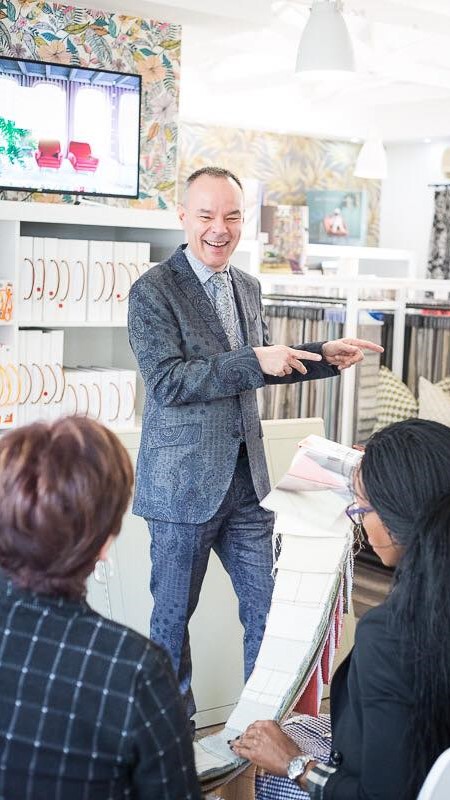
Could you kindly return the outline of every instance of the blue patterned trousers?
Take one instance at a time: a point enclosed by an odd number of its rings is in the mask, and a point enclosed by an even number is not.
[[[189,621],[196,608],[211,549],[215,551],[230,577],[239,602],[239,617],[244,629],[244,664],[246,681],[252,671],[262,639],[273,590],[272,567],[272,546],[273,514],[261,508],[254,490],[247,456],[238,458],[233,477],[225,498],[213,518],[202,524],[180,524],[156,520],[148,520],[151,537],[151,557],[152,565],[150,587],[154,602],[150,626],[150,638],[165,648],[169,654],[184,698],[188,715],[192,717],[196,710],[191,688],[191,676],[192,672],[188,628]]]

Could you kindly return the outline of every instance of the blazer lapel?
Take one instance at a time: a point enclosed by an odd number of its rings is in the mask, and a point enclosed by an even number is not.
[[[183,252],[182,247],[178,247],[169,263],[174,273],[175,280],[180,289],[188,299],[190,303],[210,329],[214,335],[221,343],[224,349],[228,351],[231,350],[230,344],[228,339],[217,315],[201,283],[193,271]]]
[[[251,309],[249,305],[249,294],[244,282],[238,270],[237,270],[231,266],[230,270],[233,286],[233,291],[240,319],[242,332],[244,340],[244,344],[247,345],[249,341],[249,322],[252,318],[251,313]]]

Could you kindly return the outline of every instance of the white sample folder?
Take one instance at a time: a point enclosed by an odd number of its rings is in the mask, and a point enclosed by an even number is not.
[[[114,243],[102,241],[90,241],[88,251],[88,282],[87,305],[87,320],[93,322],[111,322],[112,306],[111,300],[114,287],[115,271],[113,260],[114,256]]]
[[[82,322],[86,320],[87,314],[88,268],[88,242],[83,240],[69,239],[59,239],[60,290],[58,300],[58,306],[63,312],[63,319],[68,322]]]
[[[30,322],[41,324],[43,317],[44,295],[45,290],[46,272],[44,242],[44,238],[34,237],[33,244],[33,253],[34,275],[33,288],[31,302],[31,315]]]
[[[33,249],[34,241],[33,237],[25,236],[20,236],[20,263],[18,292],[19,314],[19,319],[23,321],[31,321],[32,317],[32,303],[35,275],[34,258]]]

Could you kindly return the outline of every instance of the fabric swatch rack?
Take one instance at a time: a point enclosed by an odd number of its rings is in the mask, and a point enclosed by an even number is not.
[[[429,184],[429,186],[435,188],[434,201],[434,213],[432,226],[428,264],[428,275],[432,278],[438,278],[448,279],[450,276],[450,183],[442,184]]]
[[[419,302],[414,303],[410,302],[406,303],[404,349],[402,378],[414,395],[418,396],[418,382],[420,375],[435,384],[450,374],[450,305],[445,302],[441,304],[426,302]],[[391,369],[393,354],[393,335],[394,317],[392,313],[383,312],[377,315],[383,322],[381,344],[386,348],[380,362]]]
[[[450,309],[442,309],[440,316],[425,310],[423,314],[408,312],[406,316],[404,368],[404,380],[417,397],[419,376],[423,376],[434,384],[450,374]]]
[[[324,341],[343,337],[346,317],[345,301],[339,298],[309,296],[300,298],[277,294],[263,297],[266,317],[272,342],[289,345],[303,342]],[[272,419],[319,416],[324,418],[326,434],[331,440],[340,441],[343,397],[342,382],[334,378],[291,385],[279,385],[266,387],[260,391],[260,412],[263,419]],[[353,441],[364,441],[371,433],[375,417],[376,383],[380,358],[375,354],[368,354],[362,365],[358,367],[355,396]],[[364,314],[364,320],[360,315],[358,332],[361,337],[380,342],[382,323]]]

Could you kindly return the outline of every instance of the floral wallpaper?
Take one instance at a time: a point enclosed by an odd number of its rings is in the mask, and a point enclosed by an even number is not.
[[[108,12],[33,0],[0,0],[0,54],[4,55],[142,74],[140,185],[139,200],[115,199],[103,199],[109,205],[135,206],[147,208],[173,208],[175,201],[175,182],[178,128],[177,122],[179,90],[181,28],[176,25],[131,17]],[[72,195],[32,194],[33,200],[74,202]],[[0,192],[0,199],[25,199],[24,192]]]
[[[381,185],[379,181],[358,179],[352,176],[360,145],[345,142],[302,137],[298,135],[292,135],[181,123],[180,127],[179,180],[180,187],[191,172],[207,164],[227,167],[243,178],[256,178],[263,183],[263,204],[304,204],[306,200],[305,192],[310,189],[363,189],[367,192],[368,208],[368,228],[367,245],[377,247],[379,240],[379,221]]]

